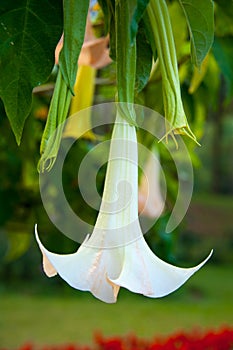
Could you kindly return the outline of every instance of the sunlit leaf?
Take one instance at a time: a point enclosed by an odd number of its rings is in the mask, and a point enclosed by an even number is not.
[[[205,76],[206,72],[208,68],[208,58],[209,60],[208,54],[203,61],[199,70],[197,67],[194,67],[194,69],[191,81],[190,83],[189,92],[190,93],[192,94],[193,93],[196,91],[203,80]]]
[[[214,34],[214,5],[212,0],[179,0],[184,12],[186,17],[190,35],[191,45],[191,54],[192,60],[195,65],[199,67],[201,63],[211,47],[213,42]]]
[[[1,0],[0,21],[0,68],[1,72],[0,87],[0,96],[3,101],[7,115],[9,119],[18,144],[20,143],[24,123],[30,112],[32,100],[31,92],[34,87],[46,81],[54,65],[54,51],[62,31],[62,0],[43,0],[39,1],[35,0],[19,0],[15,1]]]

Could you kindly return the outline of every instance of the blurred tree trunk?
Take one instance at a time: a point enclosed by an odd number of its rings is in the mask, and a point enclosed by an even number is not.
[[[222,149],[223,127],[223,123],[222,123],[224,112],[225,88],[225,84],[223,76],[221,74],[220,81],[219,92],[218,97],[218,101],[216,111],[214,111],[212,115],[213,125],[212,153],[213,164],[212,167],[212,181],[211,188],[214,193],[221,193],[222,189],[223,170],[222,167]]]

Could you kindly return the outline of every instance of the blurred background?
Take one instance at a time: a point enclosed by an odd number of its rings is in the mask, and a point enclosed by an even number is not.
[[[165,234],[166,224],[175,201],[178,186],[175,166],[162,146],[158,146],[161,164],[165,173],[168,192],[165,209],[146,236],[149,245],[159,257],[171,263],[186,267],[196,265],[214,248],[214,253],[210,261],[182,288],[166,298],[152,300],[121,290],[117,305],[106,305],[95,299],[89,294],[76,291],[68,286],[58,277],[49,280],[43,273],[41,265],[41,255],[34,237],[34,224],[39,223],[42,240],[48,249],[60,253],[74,252],[79,245],[65,236],[54,227],[44,210],[40,195],[37,167],[40,156],[39,151],[41,137],[44,128],[57,71],[55,66],[48,82],[34,90],[32,112],[26,123],[22,144],[17,146],[2,104],[0,101],[0,170],[0,348],[15,348],[29,341],[38,344],[55,344],[68,342],[91,343],[94,332],[98,330],[107,335],[135,333],[142,337],[150,337],[159,334],[168,334],[177,329],[214,328],[224,325],[233,326],[233,277],[232,273],[233,253],[233,136],[233,26],[225,7],[216,3],[216,29],[214,45],[204,62],[200,71],[194,69],[190,61],[187,29],[176,2],[170,2],[170,10],[176,43],[182,94],[186,113],[192,129],[201,143],[201,147],[184,138],[192,159],[194,170],[194,189],[192,201],[184,220],[172,234]],[[92,135],[85,135],[74,144],[65,163],[63,174],[63,184],[67,198],[74,211],[91,223],[95,222],[97,212],[84,203],[78,187],[77,178],[77,169],[83,158],[100,140]],[[82,78],[82,91],[87,94],[92,86],[91,98],[85,106],[114,101],[116,90],[115,63],[107,62],[96,69],[91,79]],[[139,94],[136,102],[163,113],[160,71],[154,69],[148,83]],[[93,28],[97,37],[103,32],[102,14],[98,10],[92,17]],[[97,187],[101,193],[104,181],[105,169],[101,168],[97,178]],[[148,148],[153,141],[139,130],[138,137],[148,141]],[[105,130],[108,138],[111,130]],[[64,139],[61,148],[66,146]]]

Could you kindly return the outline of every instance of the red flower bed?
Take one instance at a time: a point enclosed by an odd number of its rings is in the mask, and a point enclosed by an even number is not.
[[[38,347],[31,344],[25,344],[16,350],[233,350],[233,329],[225,328],[218,331],[211,331],[204,333],[198,331],[194,331],[191,333],[179,332],[167,337],[157,337],[151,340],[142,340],[133,335],[122,337],[114,336],[116,337],[104,337],[100,334],[97,334],[94,339],[94,344],[91,346],[82,346],[74,344],[70,344],[51,346],[52,345]],[[4,350],[8,349],[0,349]]]
[[[98,335],[95,340],[96,340],[97,349],[100,350],[233,350],[233,329],[226,328],[216,332],[210,331],[206,333],[202,334],[201,332],[194,331],[190,333],[179,332],[174,334],[169,337],[158,337],[153,339],[149,341],[139,339],[135,336],[107,338],[103,338],[102,336]]]

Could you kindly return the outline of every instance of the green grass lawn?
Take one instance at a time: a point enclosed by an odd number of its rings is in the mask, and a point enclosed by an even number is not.
[[[87,344],[92,342],[93,334],[99,330],[105,335],[125,335],[133,332],[140,337],[149,338],[161,334],[169,334],[177,330],[190,330],[194,328],[207,329],[215,329],[225,325],[233,326],[233,283],[232,268],[228,266],[216,266],[209,263],[192,277],[182,288],[171,295],[161,299],[151,299],[130,293],[122,289],[116,304],[109,305],[95,299],[88,293],[76,291],[64,285],[63,289],[55,290],[53,281],[49,279],[44,280],[46,287],[44,291],[26,284],[18,286],[14,289],[10,287],[2,288],[0,294],[0,348],[16,348],[29,341],[39,345],[48,344],[58,344],[72,342]]]

